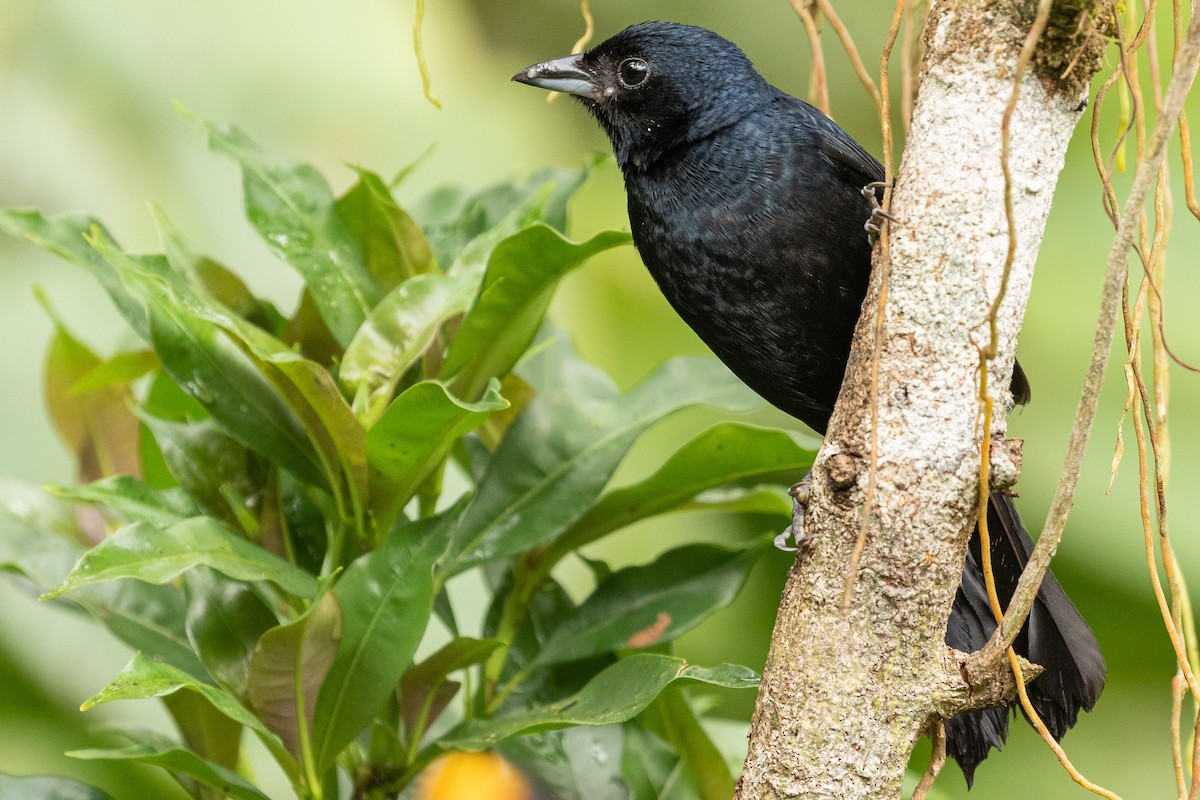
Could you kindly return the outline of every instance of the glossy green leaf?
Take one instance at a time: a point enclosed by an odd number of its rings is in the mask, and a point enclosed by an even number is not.
[[[43,776],[16,776],[0,774],[0,800],[114,800],[113,796],[101,789],[81,782],[66,778]]]
[[[732,688],[755,688],[759,677],[748,668],[727,664],[708,669],[692,666],[682,659],[664,655],[643,653],[623,659],[596,675],[575,695],[550,704],[522,709],[514,713],[487,719],[470,720],[458,726],[441,739],[440,744],[447,749],[478,750],[488,748],[509,737],[529,732],[579,725],[603,725],[624,722],[639,713],[667,688],[701,683]]]
[[[540,374],[534,382],[540,393],[512,426],[494,455],[457,533],[451,551],[456,558],[453,571],[529,549],[559,535],[589,509],[636,438],[654,423],[686,407],[703,404],[730,410],[748,410],[760,402],[721,363],[711,359],[673,359],[627,393],[621,396],[606,375],[590,365],[558,353],[553,347],[527,367]]]
[[[157,276],[156,260],[125,255],[109,241],[97,236],[89,240],[150,309],[151,339],[169,374],[204,405],[232,436],[311,483],[327,484],[360,523],[365,512],[366,474],[365,433],[324,368],[295,354],[267,333],[209,302],[169,274],[165,279]]]
[[[617,649],[640,649],[677,638],[717,610],[728,606],[736,596],[765,545],[761,543],[744,549],[732,550],[705,544],[691,544],[668,551],[649,564],[619,570],[601,582],[594,591],[550,636],[535,659],[534,665],[541,666],[580,659]]]
[[[668,783],[678,766],[680,759],[664,742],[649,732],[635,720],[624,724],[624,745],[620,760],[622,777],[629,791],[629,800],[661,800]]]
[[[419,719],[425,730],[438,717],[453,695],[453,691],[441,691],[450,683],[447,676],[465,668],[481,662],[506,643],[498,639],[478,639],[467,637],[459,637],[448,643],[424,661],[411,667],[402,677],[400,685],[401,712],[405,723],[405,728],[412,736]],[[453,684],[452,689],[456,690],[458,684]]]
[[[201,676],[206,672],[191,649],[183,628],[183,620],[186,609],[183,594],[177,587],[151,585],[139,582],[122,581],[80,588],[62,601],[69,607],[80,608],[90,614],[116,637],[132,648],[146,652],[192,675]],[[25,576],[41,590],[49,590],[58,584],[83,552],[80,546],[61,536],[20,524],[1,524],[0,529],[0,570],[15,571]]]
[[[185,576],[186,593],[188,602],[185,626],[188,638],[201,661],[217,683],[239,697],[245,694],[248,678],[250,661],[260,637],[269,629],[279,625],[276,616],[256,593],[247,584],[229,580],[206,568],[188,570]]]
[[[75,539],[78,535],[77,524],[72,505],[40,486],[0,475],[0,521],[10,521],[45,534],[56,534],[67,539]],[[0,532],[9,527],[0,524]],[[0,556],[6,551],[0,544]]]
[[[325,682],[339,645],[343,621],[342,611],[332,593],[326,593],[302,617],[287,625],[273,628],[262,634],[250,660],[246,694],[250,706],[261,720],[281,738],[290,753],[299,759],[313,728],[313,714],[321,688]]]
[[[557,282],[568,272],[596,253],[632,242],[629,233],[605,230],[581,243],[572,242],[547,225],[536,224],[521,230],[498,244],[491,254],[480,294],[455,335],[441,373],[444,378],[453,378],[460,393],[469,399],[476,397],[490,379],[505,376],[523,355],[538,331]]]
[[[276,754],[284,750],[282,741],[257,718],[231,695],[222,689],[197,679],[172,666],[151,660],[140,653],[136,653],[133,658],[109,685],[82,704],[81,710],[85,711],[95,706],[116,700],[161,697],[182,690],[186,690],[197,693],[229,718],[260,734]]]
[[[450,272],[482,269],[492,249],[502,239],[535,222],[543,222],[566,233],[566,203],[583,182],[598,159],[594,159],[581,170],[547,167],[536,172],[519,185],[505,184],[493,186],[472,194],[450,187],[436,190],[413,204],[411,210],[425,231],[440,263]]]
[[[69,602],[77,604],[86,610],[112,633],[116,638],[132,648],[194,676],[203,678],[207,673],[189,644],[183,625],[187,609],[183,592],[174,585],[154,585],[136,581],[120,581],[79,588],[70,595]]]
[[[701,800],[725,800],[734,794],[734,778],[724,758],[703,727],[685,694],[679,693],[666,693],[657,697],[647,715],[661,726],[662,732],[682,759],[689,777],[693,778],[697,792]]]
[[[239,580],[267,580],[297,597],[313,597],[317,591],[317,581],[310,575],[287,562],[232,534],[217,521],[206,517],[196,517],[163,529],[141,522],[128,525],[83,555],[62,582],[43,597],[48,599],[87,585],[122,578],[133,578],[150,583],[166,583],[192,567],[206,566]]]
[[[353,166],[359,177],[358,181],[336,201],[336,209],[342,221],[358,243],[376,286],[382,294],[387,294],[404,281],[416,275],[433,272],[436,268],[433,252],[421,229],[396,202],[385,182],[375,172]]]
[[[126,475],[116,475],[78,486],[57,486],[48,488],[55,496],[76,502],[105,505],[129,522],[142,521],[161,527],[165,527],[197,515],[197,507],[188,497],[176,491],[161,491],[152,489],[139,479]]]
[[[145,340],[149,338],[145,311],[137,300],[127,292],[117,272],[88,245],[85,235],[98,233],[107,239],[111,238],[100,223],[93,217],[76,214],[66,214],[45,218],[40,212],[30,209],[0,210],[0,229],[14,236],[21,237],[64,259],[88,269],[108,293],[118,309],[133,329]]]
[[[543,583],[530,600],[521,619],[517,621],[507,650],[494,653],[485,668],[489,676],[499,671],[497,686],[516,681],[515,686],[501,705],[499,712],[550,702],[580,690],[590,677],[616,661],[609,653],[599,659],[567,665],[562,670],[554,669],[529,671],[525,668],[533,662],[549,634],[574,612],[576,606],[562,586],[551,577]],[[513,589],[512,570],[505,568],[503,580],[494,585],[491,604],[484,621],[484,635],[496,637],[501,633],[497,628],[505,604]],[[497,665],[495,659],[502,659],[504,663]]]
[[[725,501],[742,500],[746,494],[704,497],[704,493],[714,489],[772,482],[786,487],[797,481],[812,464],[816,451],[802,447],[801,438],[784,431],[759,428],[737,423],[724,423],[708,429],[681,447],[653,474],[640,482],[610,491],[556,542],[555,550],[565,553],[642,519],[670,511],[701,507],[716,509]],[[778,507],[786,514],[792,505],[781,490]]]
[[[433,343],[441,326],[450,318],[465,311],[470,304],[478,281],[477,277],[436,274],[422,274],[409,279],[388,294],[372,311],[347,348],[339,370],[339,381],[353,399],[353,410],[369,426],[375,422],[388,404],[405,373]]]
[[[246,216],[273,252],[297,270],[312,289],[313,299],[337,341],[346,346],[380,296],[354,237],[346,227],[336,209],[334,197],[325,181],[313,167],[287,160],[264,151],[242,131],[233,126],[199,122],[208,135],[211,149],[231,157],[241,165]]]
[[[192,692],[178,692],[164,696],[161,700],[180,733],[184,743],[195,755],[230,769],[236,769],[240,760],[243,727],[223,714],[199,694]],[[209,676],[202,676],[206,682]]]
[[[416,687],[430,685],[457,671],[480,662],[492,652],[506,643],[496,639],[479,639],[468,637],[460,637],[448,643],[424,661],[411,667],[403,676],[402,687]]]
[[[462,510],[459,505],[440,514],[393,530],[381,548],[353,562],[332,590],[345,615],[341,643],[316,707],[313,728],[313,750],[320,770],[331,764],[343,747],[369,725],[396,687],[420,641],[431,614],[435,592],[432,566],[445,547],[449,532]]]
[[[260,330],[208,303],[169,274],[165,279],[157,273],[166,269],[161,257],[134,257],[121,252],[111,241],[97,234],[88,239],[100,254],[117,270],[129,291],[143,303],[148,315],[149,337],[164,366],[179,385],[201,403],[237,439],[311,483],[321,483],[325,478],[321,461],[296,412],[250,351],[250,340],[255,346],[287,352],[285,347]]]
[[[306,286],[301,292],[297,306],[291,317],[281,327],[279,335],[282,341],[305,357],[318,363],[331,367],[339,361],[345,349],[334,337],[328,326],[322,318],[313,298],[311,290]]]
[[[224,266],[210,258],[196,254],[160,208],[152,204],[151,208],[165,257],[170,267],[180,278],[212,300],[217,302],[237,315],[261,325],[269,322],[269,315],[266,309],[239,277]]]
[[[234,771],[205,759],[188,749],[158,734],[146,731],[124,733],[136,743],[121,748],[73,750],[66,753],[70,757],[86,760],[134,761],[158,766],[178,775],[186,776],[220,791],[223,796],[239,800],[269,800],[268,796],[257,789]]]
[[[149,350],[142,349],[117,354],[101,361],[94,367],[83,373],[67,391],[70,396],[77,396],[107,388],[127,384],[159,368],[160,363],[156,354]]]
[[[790,519],[793,506],[792,497],[778,485],[773,486],[748,487],[715,488],[702,493],[676,508],[680,511],[698,511],[721,512],[767,515]]]
[[[585,726],[549,731],[507,739],[497,749],[525,774],[533,779],[546,796],[555,800],[630,800],[630,795],[621,775],[622,751],[628,748],[620,725]]]
[[[366,444],[370,465],[383,478],[371,491],[377,519],[391,519],[444,458],[457,439],[482,425],[490,413],[506,408],[509,403],[497,393],[498,383],[490,386],[482,399],[474,403],[466,403],[453,396],[442,382],[422,381],[407,389],[389,405],[382,417],[367,433]]]
[[[167,468],[181,488],[208,515],[216,518],[235,529],[247,529],[243,522],[249,512],[246,508],[246,499],[257,495],[265,478],[266,465],[243,445],[211,419],[187,423],[172,422],[141,413],[141,419],[153,434]],[[179,519],[162,521],[146,520],[160,525],[171,524]],[[246,532],[254,531],[252,524]]]
[[[366,511],[368,488],[368,468],[365,431],[338,390],[330,374],[315,363],[289,352],[258,354],[264,369],[278,388],[287,395],[290,406],[296,410],[309,439],[314,444],[326,482],[333,490],[348,516],[354,520],[360,532],[365,534],[367,526]]]

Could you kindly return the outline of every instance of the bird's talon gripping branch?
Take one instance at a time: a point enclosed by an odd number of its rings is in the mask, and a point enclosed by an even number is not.
[[[790,487],[788,492],[793,498],[792,524],[773,539],[773,543],[777,549],[787,552],[796,552],[803,545],[812,538],[804,533],[804,520],[806,508],[811,496],[811,472],[805,475],[800,481]],[[788,545],[789,539],[794,542],[795,546]]]
[[[874,181],[863,187],[861,193],[868,201],[871,207],[871,212],[867,221],[864,225],[864,229],[867,233],[869,243],[873,248],[880,233],[884,221],[897,222],[895,218],[881,207],[876,191],[887,186],[886,182],[880,181]]]

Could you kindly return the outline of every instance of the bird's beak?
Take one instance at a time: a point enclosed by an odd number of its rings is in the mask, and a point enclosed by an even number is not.
[[[583,67],[581,55],[570,55],[532,65],[513,76],[512,80],[533,86],[592,99],[595,91],[592,75]]]

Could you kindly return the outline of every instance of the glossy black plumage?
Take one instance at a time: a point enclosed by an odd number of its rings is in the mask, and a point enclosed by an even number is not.
[[[871,269],[871,251],[863,226],[872,210],[860,190],[884,177],[881,165],[821,112],[767,84],[736,46],[708,30],[668,23],[645,23],[625,30],[585,54],[543,62],[517,74],[513,80],[575,94],[607,131],[625,178],[634,241],[645,264],[673,308],[739,378],[774,405],[823,434],[839,390]],[[1016,648],[1047,671],[1029,686],[1037,709],[1057,737],[1074,724],[1079,708],[1090,711],[1103,685],[1106,669],[1093,635],[1052,575],[1048,575]],[[946,642],[966,652],[979,649],[995,627],[983,587],[975,535],[947,627]],[[1033,545],[1008,496],[994,495],[990,514],[994,568],[1003,603],[1007,601]],[[948,747],[971,783],[975,766],[1007,736],[1007,710],[995,709],[952,718],[947,725]],[[1013,379],[1014,399],[1028,400],[1028,386],[1018,366]]]

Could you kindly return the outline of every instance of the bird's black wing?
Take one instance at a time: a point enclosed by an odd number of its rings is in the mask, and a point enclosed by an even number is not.
[[[825,156],[836,170],[843,175],[849,184],[860,189],[868,184],[885,180],[884,167],[854,140],[826,119],[822,117],[817,127],[817,138],[821,153]]]

